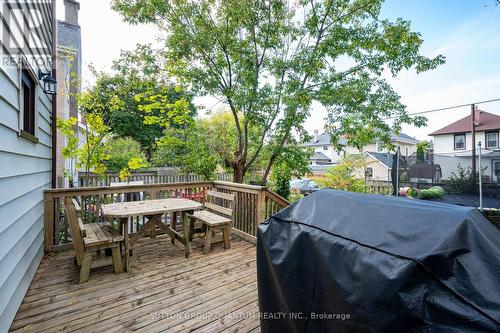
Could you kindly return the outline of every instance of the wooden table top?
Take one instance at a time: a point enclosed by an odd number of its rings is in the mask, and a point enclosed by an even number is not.
[[[125,202],[106,204],[102,206],[103,215],[107,217],[117,218],[121,218],[144,215],[154,215],[163,213],[198,210],[204,207],[202,204],[192,200],[180,198],[170,198],[168,199],[161,199],[141,201],[137,201]]]

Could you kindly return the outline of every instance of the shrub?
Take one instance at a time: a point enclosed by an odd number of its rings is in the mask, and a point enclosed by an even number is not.
[[[478,193],[478,188],[476,180],[478,179],[478,175],[473,173],[472,168],[469,167],[465,168],[459,163],[456,171],[451,173],[450,178],[448,182],[448,187],[450,192],[457,193]]]
[[[313,178],[321,187],[325,187],[335,189],[353,192],[365,192],[366,188],[364,179],[360,178],[359,174],[366,166],[368,164],[363,157],[349,155],[343,159],[340,163],[328,169],[328,171],[323,176],[315,177]]]
[[[292,203],[301,199],[304,198],[304,195],[300,193],[300,190],[295,189],[291,189],[289,199],[290,203]]]
[[[276,193],[285,198],[288,199],[290,195],[290,186],[291,174],[289,166],[285,163],[276,163],[272,170],[271,179],[273,183],[273,188]]]

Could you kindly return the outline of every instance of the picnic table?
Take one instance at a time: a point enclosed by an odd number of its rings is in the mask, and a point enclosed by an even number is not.
[[[123,202],[102,205],[102,212],[105,219],[119,219],[120,223],[120,232],[122,232],[124,237],[125,257],[125,270],[129,272],[130,258],[129,251],[138,239],[143,236],[146,231],[150,232],[151,237],[155,236],[156,227],[168,234],[172,239],[172,243],[177,240],[184,244],[186,257],[190,256],[190,231],[193,227],[193,221],[189,221],[187,214],[193,214],[195,210],[203,209],[203,205],[195,201],[183,198],[170,198],[166,199],[161,199],[141,201]],[[149,220],[130,238],[128,233],[129,227],[129,217],[144,216]],[[173,213],[170,226],[162,223],[161,218],[164,213]],[[182,233],[177,232],[176,227],[178,213],[180,214],[183,228]]]

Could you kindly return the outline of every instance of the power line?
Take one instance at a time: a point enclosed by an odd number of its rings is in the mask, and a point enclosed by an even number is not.
[[[482,101],[464,104],[446,107],[435,109],[428,110],[419,112],[410,113],[409,115],[418,115],[430,113],[440,111],[448,110],[458,108],[465,107],[469,106],[473,104],[484,104],[497,101],[500,101],[500,98],[496,98],[494,99],[486,100]]]

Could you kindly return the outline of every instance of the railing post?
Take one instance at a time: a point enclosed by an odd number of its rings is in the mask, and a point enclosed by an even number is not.
[[[151,194],[151,199],[157,199],[157,194],[156,189],[154,186],[152,189],[151,187],[150,196]]]
[[[44,193],[44,250],[47,252],[53,252],[54,234],[54,209],[55,211],[54,203],[54,199],[52,195],[48,193]]]
[[[267,190],[267,188],[262,188],[259,192],[258,196],[257,197],[257,225],[263,222],[266,218],[266,198],[265,193]]]

